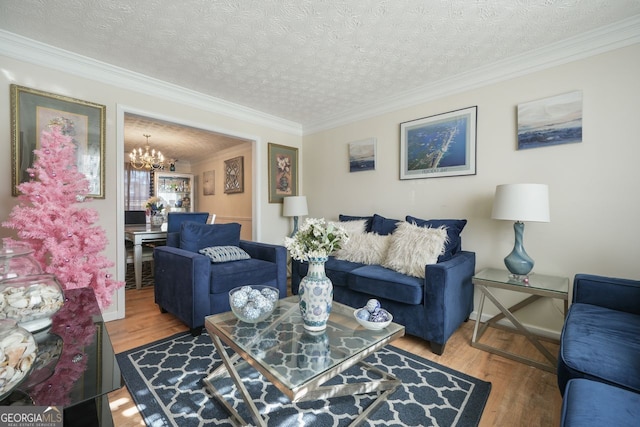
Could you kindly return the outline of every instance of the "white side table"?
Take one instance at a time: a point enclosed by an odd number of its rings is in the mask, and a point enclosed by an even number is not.
[[[540,340],[557,341],[536,334],[527,329],[514,315],[515,312],[543,297],[564,300],[564,315],[566,316],[568,305],[569,278],[534,274],[530,275],[528,283],[512,279],[509,272],[505,270],[488,268],[481,271],[472,278],[472,282],[482,292],[471,344],[474,347],[551,372],[556,373],[557,357],[549,352],[540,342]],[[508,319],[517,329],[511,331],[524,335],[549,362],[547,364],[528,358],[479,342],[484,332],[490,327],[500,327],[497,322],[504,318]],[[507,308],[491,293],[490,288],[502,289],[529,294],[530,296],[514,306]],[[486,296],[490,299],[501,312],[482,324],[481,319]]]

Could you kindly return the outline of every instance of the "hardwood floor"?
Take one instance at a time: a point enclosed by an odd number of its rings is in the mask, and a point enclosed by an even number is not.
[[[470,346],[474,323],[469,320],[449,339],[443,356],[438,356],[432,353],[427,342],[414,337],[404,337],[392,343],[397,346],[427,359],[492,383],[492,390],[481,419],[480,426],[486,427],[493,426],[558,426],[560,421],[561,398],[554,374],[474,348]],[[186,326],[167,313],[162,315],[153,301],[153,288],[144,288],[140,290],[126,290],[126,318],[106,323],[114,349],[118,353],[187,330]],[[120,427],[141,426],[145,425],[127,389],[123,388],[108,395],[115,426]],[[481,341],[543,362],[544,359],[524,337],[500,330],[488,330]],[[556,344],[545,343],[552,354],[556,354],[558,348]]]

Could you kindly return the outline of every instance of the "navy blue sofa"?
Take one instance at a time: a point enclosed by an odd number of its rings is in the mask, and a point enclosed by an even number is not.
[[[559,351],[557,375],[559,388],[563,396],[562,426],[626,425],[638,425],[640,414],[640,317],[640,281],[583,274],[577,274],[574,280],[573,301],[563,327]]]
[[[235,223],[223,224],[204,224],[188,221],[182,224],[180,233],[168,233],[166,246],[156,247],[154,251],[155,293],[155,301],[163,312],[168,312],[176,316],[190,328],[191,334],[195,336],[201,333],[205,316],[230,310],[228,292],[235,287],[246,285],[268,285],[278,288],[281,299],[287,296],[287,254],[284,246],[240,240],[240,224]],[[209,256],[199,253],[201,249],[222,246],[238,247],[246,252],[251,258],[222,262],[214,262]]]
[[[417,336],[429,341],[432,351],[439,355],[443,354],[447,340],[469,316],[473,309],[473,300],[474,288],[472,282],[472,277],[475,271],[475,253],[461,250],[461,241],[460,234],[467,220],[422,220],[407,215],[406,221],[427,227],[447,226],[449,241],[445,253],[438,260],[437,264],[427,265],[424,279],[403,274],[379,265],[367,265],[329,257],[325,265],[325,271],[333,284],[334,300],[355,308],[364,306],[369,298],[375,298],[392,314],[394,322],[404,325],[407,334]],[[371,217],[360,217],[341,215],[340,220],[368,219],[367,231],[384,235],[393,233],[399,220],[388,219],[376,214]],[[291,285],[293,294],[298,294],[300,281],[307,274],[308,264],[293,260]]]

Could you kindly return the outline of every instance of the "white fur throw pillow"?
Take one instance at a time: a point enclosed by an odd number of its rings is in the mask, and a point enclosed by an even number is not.
[[[401,222],[391,236],[389,247],[383,266],[399,272],[405,274],[421,278],[425,278],[425,265],[437,263],[438,256],[443,253],[445,245],[448,239],[446,227],[432,228],[421,227],[407,222]]]
[[[381,264],[385,259],[391,236],[389,235],[380,235],[376,233],[365,233],[352,235],[344,247],[334,253],[334,256],[338,259],[372,265]]]
[[[366,229],[366,220],[355,220],[351,221],[329,222],[335,226],[339,226],[343,228],[347,233],[351,237],[357,234],[361,234],[365,233]]]

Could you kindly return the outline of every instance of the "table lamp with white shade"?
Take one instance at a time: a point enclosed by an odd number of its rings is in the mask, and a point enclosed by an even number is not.
[[[493,219],[514,221],[515,241],[513,250],[504,260],[506,267],[515,276],[527,276],[534,266],[534,260],[524,251],[523,242],[524,222],[530,221],[535,222],[550,222],[548,186],[544,184],[505,184],[496,186],[492,215]]]
[[[290,196],[283,198],[283,216],[288,217],[293,217],[294,221],[294,227],[290,237],[293,237],[298,230],[298,220],[299,216],[307,215],[308,213],[307,201],[306,196]]]

